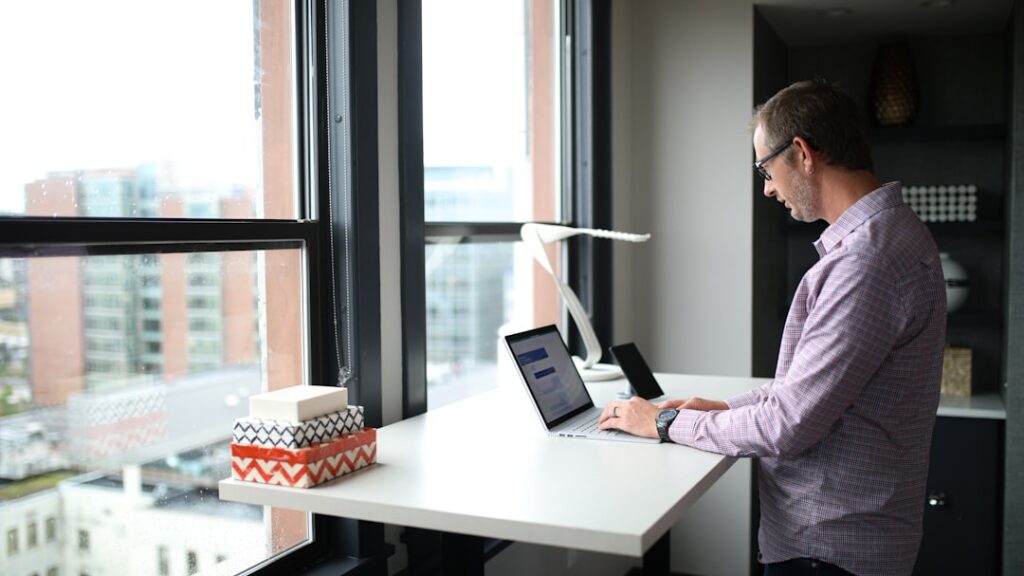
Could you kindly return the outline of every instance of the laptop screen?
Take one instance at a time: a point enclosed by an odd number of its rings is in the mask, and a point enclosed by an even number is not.
[[[507,344],[548,429],[592,407],[593,403],[555,325],[551,325],[524,332],[506,336]]]

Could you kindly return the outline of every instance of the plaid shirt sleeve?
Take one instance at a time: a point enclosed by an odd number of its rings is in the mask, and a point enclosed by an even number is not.
[[[899,293],[898,278],[881,255],[865,250],[840,250],[818,264],[802,281],[793,303],[804,302],[791,310],[784,339],[796,339],[792,362],[787,372],[768,384],[729,401],[730,410],[706,412],[681,410],[670,430],[670,436],[675,442],[730,456],[778,456],[798,454],[822,440],[833,425],[854,401],[893,349],[906,324],[906,315]],[[799,334],[789,334],[791,325],[798,328]]]
[[[739,407],[757,403],[762,401],[766,398],[771,387],[775,381],[771,381],[759,387],[742,394],[729,398],[726,402],[730,409],[740,408]]]

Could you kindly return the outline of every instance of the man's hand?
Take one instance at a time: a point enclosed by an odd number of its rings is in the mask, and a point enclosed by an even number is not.
[[[723,410],[729,410],[728,404],[722,401],[710,400],[698,397],[692,397],[685,399],[677,399],[665,401],[658,405],[658,409],[683,409],[704,411]]]
[[[657,416],[661,409],[653,404],[636,395],[628,401],[615,400],[607,404],[599,420],[599,429],[617,429],[638,436],[654,438],[659,438],[655,421]]]

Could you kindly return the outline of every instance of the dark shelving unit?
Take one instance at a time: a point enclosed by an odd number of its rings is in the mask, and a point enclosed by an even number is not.
[[[934,125],[930,126],[914,125],[906,127],[872,128],[868,131],[868,137],[873,143],[890,142],[916,142],[936,140],[955,142],[985,141],[1005,139],[1007,132],[1006,125],[1001,123],[989,123],[987,124],[948,125]]]
[[[975,185],[977,189],[977,220],[972,222],[926,222],[938,246],[968,272],[969,292],[963,306],[947,315],[947,343],[972,349],[972,390],[974,394],[1001,394],[1008,377],[1007,337],[1014,325],[1007,297],[1015,256],[1010,248],[1014,231],[1021,226],[1010,217],[1015,160],[1010,118],[1015,106],[1010,96],[1018,64],[1014,64],[1008,50],[1015,42],[1009,23],[1006,31],[980,36],[907,38],[914,56],[921,95],[915,120],[910,126],[895,128],[864,126],[872,146],[876,174],[881,182],[898,180],[905,186]],[[1010,421],[941,415],[936,424],[928,489],[946,493],[945,505],[927,505],[925,536],[915,574],[935,573],[936,566],[951,568],[967,557],[979,573],[1001,573],[1004,435]],[[804,223],[793,221],[783,208],[762,198],[763,182],[754,177],[754,235],[753,367],[755,376],[773,377],[778,347],[788,308],[802,275],[819,260],[812,243],[827,226],[824,222]],[[880,38],[836,46],[795,47],[787,45],[762,17],[755,15],[754,102],[760,103],[793,81],[819,77],[838,84],[855,98],[867,118],[871,69]]]

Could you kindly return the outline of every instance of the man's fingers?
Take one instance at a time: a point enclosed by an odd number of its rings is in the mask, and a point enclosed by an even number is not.
[[[604,422],[609,419],[617,416],[616,412],[618,408],[617,406],[610,402],[608,405],[606,405],[599,419],[599,424]]]

